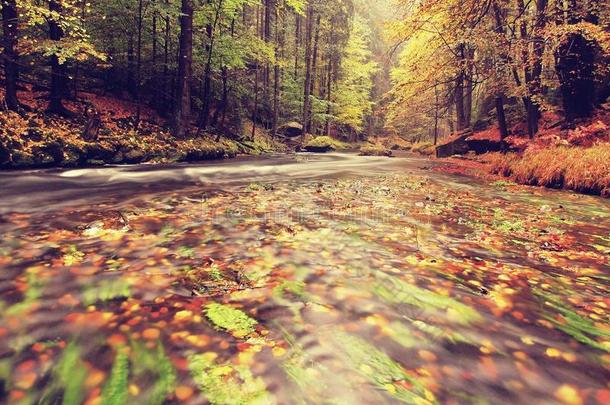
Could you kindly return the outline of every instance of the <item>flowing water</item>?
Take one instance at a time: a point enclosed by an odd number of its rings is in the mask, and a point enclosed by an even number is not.
[[[334,154],[281,156],[195,165],[118,167],[0,173],[0,403],[130,404],[199,403],[228,404],[514,403],[523,404],[604,404],[610,402],[610,203],[599,198],[440,174],[428,160],[411,157],[388,159]]]

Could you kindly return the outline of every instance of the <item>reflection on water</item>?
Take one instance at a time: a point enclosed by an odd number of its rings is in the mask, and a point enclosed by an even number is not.
[[[90,195],[64,205],[64,193],[47,210],[26,203],[22,213],[5,213],[0,227],[3,237],[0,246],[0,399],[10,403],[149,403],[280,404],[461,403],[608,403],[610,371],[609,283],[610,211],[607,201],[566,193],[475,183],[418,170],[422,162],[405,159],[381,160],[335,155],[297,164],[294,157],[267,162],[236,162],[213,166],[145,169],[96,169],[29,175],[32,181],[21,193],[40,203],[52,190],[38,185],[47,174],[51,185],[69,178],[76,191],[83,180],[108,200],[92,207]],[[133,188],[169,180],[155,195]],[[14,182],[7,198],[18,199]],[[206,187],[190,183],[199,175]],[[124,198],[130,186],[136,199]]]

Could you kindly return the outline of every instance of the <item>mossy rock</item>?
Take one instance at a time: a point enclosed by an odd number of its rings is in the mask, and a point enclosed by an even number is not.
[[[17,168],[27,168],[35,166],[35,161],[32,155],[22,151],[17,150],[12,152],[12,158],[13,166]]]
[[[379,144],[367,144],[360,148],[360,156],[380,156],[391,157],[393,151]]]
[[[97,159],[88,159],[85,163],[89,166],[103,166],[107,163],[105,161]]]
[[[40,127],[29,127],[25,133],[21,136],[24,138],[31,141],[38,142],[42,141],[44,137],[44,134]]]
[[[80,165],[84,163],[86,159],[85,158],[85,152],[84,150],[73,145],[67,145],[64,150],[64,158],[60,165],[67,167],[75,167]]]
[[[88,144],[85,151],[85,158],[88,160],[99,160],[108,162],[112,162],[117,152],[113,147],[102,145],[104,144]]]
[[[32,150],[32,155],[34,162],[35,166],[42,167],[47,167],[59,164],[63,161],[64,158],[63,147],[55,142],[54,144],[47,145],[34,147]]]
[[[324,153],[340,149],[347,149],[349,145],[328,136],[320,136],[312,139],[303,146],[303,149],[308,152],[319,153]]]
[[[129,164],[137,164],[146,161],[148,157],[145,151],[137,149],[130,149],[126,150],[121,150],[123,157],[123,162]]]
[[[0,142],[0,166],[8,165],[11,161],[11,154],[10,150],[4,143]]]

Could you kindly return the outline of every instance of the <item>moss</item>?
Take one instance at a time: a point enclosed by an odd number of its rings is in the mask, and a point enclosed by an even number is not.
[[[418,308],[423,311],[438,310],[445,311],[448,318],[457,323],[466,325],[471,323],[481,321],[481,316],[477,311],[469,306],[461,303],[450,297],[441,295],[408,283],[391,276],[382,276],[378,282],[373,285],[372,289],[375,294],[387,302],[394,304],[407,304]]]
[[[251,318],[242,311],[229,306],[215,303],[212,303],[205,306],[204,311],[208,319],[218,328],[229,332],[237,337],[244,337],[254,332],[254,327],[257,323],[257,321]]]
[[[152,375],[156,377],[154,384],[142,394],[146,397],[145,401],[140,400],[139,402],[149,405],[160,405],[164,403],[168,395],[174,391],[177,379],[176,372],[171,361],[166,354],[162,344],[158,344],[156,348],[152,349],[145,347],[143,343],[132,341],[133,357],[132,363],[133,369],[133,373],[136,377],[145,375],[148,376]]]
[[[360,148],[360,156],[385,156],[389,157],[392,156],[392,151],[383,145],[381,144],[366,144]]]
[[[82,294],[83,303],[86,305],[91,305],[100,301],[108,301],[120,298],[127,298],[131,296],[130,285],[129,283],[122,279],[115,279],[111,280],[106,280],[96,284],[86,287]]]
[[[289,280],[285,280],[273,289],[273,294],[277,297],[283,298],[287,294],[285,293],[291,294],[302,300],[306,301],[309,298],[305,290],[306,284],[301,281]]]
[[[54,403],[57,398],[62,398],[62,404],[67,405],[77,405],[82,403],[85,395],[84,389],[84,385],[86,378],[86,366],[82,360],[80,347],[74,343],[70,343],[66,347],[51,373],[51,379],[46,386],[39,403],[43,404]]]
[[[575,312],[565,305],[561,303],[560,298],[547,293],[535,290],[534,293],[546,307],[551,309],[554,313],[545,313],[544,317],[558,329],[571,336],[579,342],[599,350],[610,353],[610,346],[606,343],[610,337],[610,332],[597,327],[593,322]]]
[[[127,355],[121,352],[115,358],[110,377],[106,383],[102,391],[102,403],[110,405],[119,405],[126,404],[128,399],[128,387],[129,367],[129,363]]]
[[[415,153],[421,154],[426,156],[430,156],[435,154],[435,147],[432,143],[428,142],[419,142],[412,145],[412,149],[411,150]]]
[[[335,139],[328,136],[321,136],[313,138],[304,145],[304,149],[310,151],[323,151],[342,150],[349,149],[350,145],[341,141]]]
[[[248,367],[230,364],[216,364],[214,353],[204,354],[194,355],[189,358],[189,368],[193,379],[212,405],[232,405],[263,404],[270,403],[271,399],[262,378],[255,378]]]
[[[407,374],[403,367],[386,354],[362,339],[342,332],[336,334],[336,339],[340,346],[340,350],[344,352],[348,358],[353,368],[357,370],[380,389],[385,391],[390,395],[402,402],[409,403],[436,403],[436,400],[432,392],[425,388],[421,382]],[[401,381],[407,382],[412,386],[408,389],[402,384],[394,384]]]

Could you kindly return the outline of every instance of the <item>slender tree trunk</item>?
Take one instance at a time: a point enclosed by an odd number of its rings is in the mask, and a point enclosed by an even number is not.
[[[315,92],[317,79],[318,52],[320,28],[320,24],[321,18],[319,14],[316,19],[314,40],[313,47],[312,64],[311,73],[311,77],[310,96],[315,96]],[[309,115],[310,123],[310,132],[314,135],[317,131],[313,122],[313,117],[312,106],[310,102],[310,111]]]
[[[49,112],[62,115],[71,115],[63,104],[63,100],[65,93],[67,77],[65,63],[61,63],[58,56],[55,54],[51,56],[51,79],[50,102],[48,108]],[[49,19],[49,38],[53,41],[60,41],[64,36],[64,32],[60,24],[57,20],[63,11],[60,2],[56,0],[50,0],[49,5],[49,10],[57,15]]]
[[[305,53],[305,62],[306,68],[304,90],[303,117],[303,141],[311,128],[311,115],[310,117],[311,105],[310,95],[311,87],[311,78],[312,56],[312,38],[314,18],[314,10],[311,4],[308,6],[307,21]]]
[[[456,113],[456,128],[458,132],[463,130],[467,128],[464,107],[464,76],[461,72],[456,79],[456,84],[454,92],[454,98]]]
[[[143,20],[143,0],[138,0],[137,34],[137,53],[136,76],[136,122],[135,124],[137,130],[140,124],[141,116],[141,82],[142,60],[142,42]]]
[[[499,131],[501,136],[501,140],[504,146],[504,139],[508,136],[508,132],[504,104],[504,96],[502,91],[498,91],[495,100],[495,105]],[[492,5],[493,7],[495,27],[495,32],[502,36],[504,36],[506,32],[503,22],[502,12],[498,3],[494,0]],[[510,58],[506,51],[501,50],[500,59],[502,64],[509,64]]]
[[[204,85],[202,99],[203,97],[203,107],[199,122],[199,129],[203,130],[207,129],[211,107],[212,97],[211,84],[212,63],[215,41],[215,32],[220,19],[223,5],[223,0],[219,0],[215,12],[213,23],[206,27],[206,31],[208,39],[207,54],[207,58],[204,71]]]
[[[545,45],[542,37],[542,33],[546,24],[546,9],[548,4],[548,0],[536,0],[536,14],[532,39],[533,45],[533,56],[530,85],[530,94],[536,96],[540,96],[542,92],[541,73],[542,75],[542,59],[544,52]],[[539,120],[541,115],[539,103],[534,99],[530,104],[531,112],[529,116],[530,137],[533,137],[538,132]]]
[[[20,106],[17,95],[18,65],[17,63],[18,55],[16,50],[18,29],[18,14],[16,6],[16,0],[5,0],[2,4],[3,40],[3,53],[5,77],[5,102],[6,106],[9,110],[18,111]]]
[[[302,20],[301,15],[297,14],[295,16],[295,45],[294,58],[295,56],[294,65],[294,78],[295,82],[298,78],[299,62],[300,47],[301,43],[300,44],[301,30]]]
[[[171,29],[169,16],[165,16],[164,49],[163,76],[163,89],[164,93],[162,98],[163,100],[163,106],[162,104],[163,113],[166,114],[172,110],[168,110],[168,105],[173,104],[173,87],[169,75],[169,65],[170,43],[170,37]],[[169,5],[169,0],[166,0],[166,5]]]
[[[465,53],[467,66],[465,70],[464,78],[465,94],[464,105],[465,127],[470,127],[472,123],[473,95],[473,72],[472,61],[474,57],[474,49],[468,48]]]
[[[176,137],[183,138],[187,133],[191,115],[191,102],[190,85],[192,78],[193,44],[193,0],[182,0],[180,23],[181,27],[180,40],[179,62],[178,65],[177,102],[174,120],[174,133]]]
[[[136,85],[137,78],[136,59],[134,45],[134,40],[133,35],[130,31],[127,41],[127,70],[127,89],[131,98],[135,99],[137,95],[137,83]]]
[[[451,135],[456,132],[454,118],[455,120],[455,90],[451,83],[446,85],[446,92],[444,95],[447,101],[447,111],[446,109],[447,117],[447,127]]]
[[[158,50],[158,14],[155,8],[153,12],[152,21],[152,76],[154,88],[153,92],[154,98],[153,104],[157,110],[159,110],[161,95],[160,93],[159,78],[157,66]],[[156,6],[156,0],[153,0],[153,6]]]
[[[280,86],[282,71],[281,73],[280,61],[284,55],[285,30],[283,25],[284,19],[284,13],[282,10],[282,17],[280,20],[280,13],[276,7],[275,12],[275,22],[276,20],[275,29],[276,39],[275,55],[276,59],[274,67],[274,92],[273,113],[272,134],[273,138],[277,137],[280,111]]]
[[[269,44],[271,41],[271,36],[272,16],[274,8],[274,0],[265,0],[264,5],[263,38],[266,44]],[[270,64],[266,60],[263,73],[263,91],[264,97],[265,111],[268,111],[268,107],[270,106]]]
[[[498,122],[498,125],[502,142],[508,135],[508,131],[505,113],[504,106],[504,102],[502,96],[495,97],[495,104]]]
[[[77,63],[75,63],[73,83],[73,87],[74,99],[76,100],[78,97],[78,87],[80,72],[80,65],[77,61]],[[86,8],[87,4],[84,0],[81,3],[81,13],[80,17],[81,21],[81,26],[84,30],[85,26]]]
[[[325,135],[330,136],[331,132],[331,124],[332,104],[332,88],[333,66],[333,55],[329,55],[328,65],[327,70],[327,81],[326,86],[327,84],[326,94],[327,108],[326,112],[327,116],[325,126]],[[331,42],[333,37],[331,36]]]
[[[434,87],[435,98],[435,102],[434,131],[434,145],[436,146],[438,141],[438,137],[439,117],[439,97],[437,85],[436,83]]]
[[[255,68],[254,99],[254,106],[252,116],[252,122],[253,122],[251,134],[252,139],[254,139],[256,132],[256,122],[258,118],[259,90],[259,63],[258,59],[255,63]],[[257,4],[256,13],[256,28],[258,34],[259,28],[261,18],[260,17],[260,8]]]

